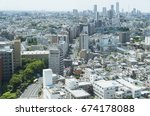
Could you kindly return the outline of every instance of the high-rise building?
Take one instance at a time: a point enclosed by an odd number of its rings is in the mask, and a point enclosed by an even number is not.
[[[125,43],[130,41],[130,39],[129,32],[120,32],[119,35],[119,39],[120,43],[126,44]]]
[[[118,16],[119,12],[119,2],[116,2],[116,13]]]
[[[6,46],[10,46],[11,49],[13,49],[13,56],[14,60],[13,58],[14,64],[14,69],[18,68],[22,66],[21,55],[21,41],[19,39],[15,39],[12,41],[0,42],[0,47],[2,47],[2,48]]]
[[[80,50],[84,49],[88,51],[89,47],[88,49],[89,39],[89,38],[88,34],[82,33],[80,35],[79,44]]]
[[[112,16],[114,17],[115,13],[114,5],[111,5]]]
[[[4,81],[4,83],[9,81],[11,78],[13,71],[14,73],[14,68],[13,53],[13,49],[10,48],[10,46],[5,46],[5,47],[0,49],[0,68],[2,68],[1,78],[3,83]]]
[[[14,57],[14,69],[16,69],[22,66],[21,55],[21,41],[16,39],[12,41],[12,44],[14,56],[13,59]]]
[[[54,48],[54,46],[50,48],[49,59],[49,68],[53,70],[52,71],[56,74],[64,75],[63,74],[63,53],[61,49],[57,49],[59,48],[55,46]]]
[[[108,17],[111,22],[113,17],[113,12],[114,11],[110,10],[108,12]]]
[[[107,15],[107,11],[106,7],[103,7],[102,12],[103,17],[106,17]]]
[[[89,29],[88,25],[84,25],[83,28],[82,32],[88,34],[89,36]]]
[[[97,21],[98,19],[98,14],[97,9],[97,5],[94,5],[94,20]]]

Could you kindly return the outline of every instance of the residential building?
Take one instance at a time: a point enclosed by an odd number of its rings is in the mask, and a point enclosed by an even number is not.
[[[0,68],[2,68],[2,72],[1,77],[3,83],[4,81],[4,83],[9,81],[10,80],[12,75],[14,71],[14,67],[13,54],[13,49],[10,48],[10,46],[5,46],[5,47],[0,49],[0,55],[1,59],[0,63],[1,67]]]
[[[89,39],[88,34],[82,33],[81,35],[80,33],[79,46],[80,50],[84,49],[88,51],[89,49],[88,47],[89,43]]]

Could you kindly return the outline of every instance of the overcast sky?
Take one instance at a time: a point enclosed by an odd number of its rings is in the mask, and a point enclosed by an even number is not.
[[[150,12],[150,0],[0,0],[0,10],[40,10],[57,11],[69,11],[73,9],[77,9],[81,11],[82,10],[86,10],[88,9],[93,10],[93,5],[96,4],[98,5],[98,10],[101,11],[102,7],[105,7],[110,8],[111,3],[112,4],[116,5],[114,4],[118,1],[120,4],[120,9],[125,9],[125,11],[130,11],[134,8],[136,8],[142,11],[143,12]]]

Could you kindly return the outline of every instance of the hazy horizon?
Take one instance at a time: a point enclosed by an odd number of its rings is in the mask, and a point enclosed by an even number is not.
[[[135,8],[143,12],[150,12],[149,2],[150,2],[149,0],[144,0],[144,2],[141,0],[81,0],[83,1],[79,0],[0,0],[0,11],[14,10],[15,11],[50,11],[70,11],[73,9],[78,9],[79,11],[88,10],[93,10],[93,5],[96,4],[97,4],[98,8],[98,11],[102,11],[102,7],[107,7],[107,9],[110,9],[110,5],[114,4],[114,9],[117,1],[118,2],[120,3],[120,12],[123,8],[125,12],[126,11],[130,11],[134,8]]]

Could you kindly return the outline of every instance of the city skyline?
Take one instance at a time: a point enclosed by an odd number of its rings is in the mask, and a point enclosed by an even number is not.
[[[90,9],[88,10],[93,10],[93,5],[96,4],[97,4],[98,8],[98,11],[102,11],[102,7],[107,7],[107,9],[110,9],[110,5],[116,5],[116,2],[119,2],[120,6],[120,12],[123,8],[124,10],[125,11],[132,11],[133,8],[135,8],[142,11],[143,12],[148,12],[150,11],[150,7],[148,6],[149,0],[144,0],[144,2],[140,0],[140,1],[137,2],[137,0],[125,0],[127,1],[121,0],[86,0],[81,0],[83,1],[77,0],[54,0],[56,1],[48,0],[13,0],[0,0],[0,10],[14,10],[21,11],[19,10],[24,11],[33,10],[37,10],[54,11],[71,11],[73,9],[78,9],[80,11]],[[31,4],[32,3],[34,4]]]

